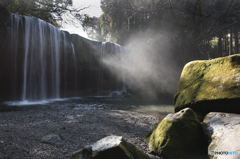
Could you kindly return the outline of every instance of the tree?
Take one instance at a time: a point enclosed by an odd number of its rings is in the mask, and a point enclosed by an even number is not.
[[[94,34],[98,34],[103,39],[125,45],[131,36],[131,35],[138,36],[146,41],[150,48],[161,46],[159,43],[166,42],[165,40],[159,40],[160,36],[168,37],[168,43],[171,42],[171,45],[175,48],[175,52],[178,52],[175,57],[179,58],[183,65],[187,62],[194,59],[204,59],[216,57],[224,55],[222,47],[217,49],[219,51],[216,55],[212,53],[215,48],[225,46],[225,49],[232,50],[237,49],[238,44],[232,45],[233,42],[232,37],[224,41],[222,38],[229,34],[234,35],[236,44],[238,41],[238,31],[236,26],[238,25],[240,18],[240,0],[216,0],[212,1],[202,0],[143,0],[102,0],[101,3],[103,14],[99,19],[95,18],[95,26],[98,26]],[[83,25],[87,32],[92,29],[96,29],[84,21]],[[229,45],[222,45],[223,42],[231,44]],[[235,28],[232,33],[231,28]],[[219,40],[215,38],[217,37],[221,38]]]
[[[84,17],[82,21],[82,26],[84,31],[87,32],[88,36],[92,39],[95,39],[99,41],[104,41],[103,36],[101,34],[100,19],[95,17],[89,17],[88,15],[84,14]]]
[[[173,17],[175,18],[176,24],[180,31],[175,33],[183,35],[179,36],[184,38],[184,40],[178,39],[178,43],[183,43],[184,48],[182,48],[182,54],[184,54],[184,63],[191,60],[190,55],[195,52],[197,53],[196,49],[197,49],[199,45],[203,45],[205,42],[214,37],[220,32],[223,32],[227,28],[231,29],[232,26],[236,24],[240,19],[239,8],[240,10],[240,2],[237,0],[227,0],[229,1],[222,0],[210,1],[198,0],[186,1],[181,6],[179,1],[173,0],[169,0],[169,8]],[[182,9],[184,12],[180,15]],[[204,55],[208,56],[207,54]]]
[[[63,15],[73,16],[74,17],[78,20],[82,20],[82,16],[79,12],[86,8],[82,8],[78,9],[72,7],[72,0],[0,0],[0,6],[7,8],[10,12],[23,15],[29,16],[33,16],[37,18],[39,18],[52,24],[58,27],[61,25],[58,23],[63,21]]]
[[[102,0],[101,3],[101,8],[104,13],[99,18],[95,18],[95,24],[93,27],[92,23],[89,23],[91,18],[87,17],[83,21],[82,25],[84,29],[88,32],[92,32],[92,28],[94,30],[97,28],[94,26],[98,26],[97,31],[93,33],[99,35],[96,37],[101,37],[101,39],[114,42],[117,43],[122,44],[128,34],[128,13],[127,11],[129,6],[127,0],[116,1],[114,0]]]

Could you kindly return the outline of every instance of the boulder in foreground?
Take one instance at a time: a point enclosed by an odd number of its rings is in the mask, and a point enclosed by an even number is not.
[[[71,156],[71,159],[151,159],[150,157],[141,151],[135,146],[132,144],[125,141],[122,137],[123,136],[109,136],[100,140],[93,144],[73,153]]]
[[[194,111],[198,111],[203,114],[206,114],[210,112],[221,112],[236,113],[240,113],[240,108],[238,103],[240,102],[240,55],[233,55],[230,56],[203,61],[194,61],[187,64],[186,65],[183,70],[178,85],[177,92],[174,97],[175,112],[179,111],[187,107],[191,107]]]
[[[172,114],[167,115],[157,126],[148,133],[145,137],[149,144],[149,149],[154,153],[164,158],[169,159],[203,159],[207,158],[207,139],[206,139],[200,123],[192,109],[186,108],[179,112]]]
[[[240,137],[239,139],[240,133],[240,115],[236,114],[226,113],[211,112],[205,116],[203,124],[204,131],[208,138],[209,143],[208,150],[208,154],[210,158],[219,159],[239,159],[240,157]]]

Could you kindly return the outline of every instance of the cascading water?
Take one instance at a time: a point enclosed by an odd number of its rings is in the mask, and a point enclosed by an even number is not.
[[[113,84],[112,85],[111,92],[109,96],[118,96],[118,97],[122,96],[122,92],[126,92],[125,79],[125,74],[123,66],[124,64],[124,59],[127,52],[127,49],[124,47],[114,43],[107,43],[103,42],[100,46],[99,49],[100,50],[99,52],[100,56],[99,56],[101,63],[100,62],[99,77],[99,90],[98,94],[99,96],[103,96],[107,94],[102,91],[106,89],[106,83],[104,86],[104,72],[103,70],[107,68],[111,70],[103,61],[107,59],[111,61],[112,64],[113,62],[115,66],[118,67],[117,71],[119,71],[118,78],[114,83],[113,80],[112,82],[113,78],[111,78],[107,85]],[[109,50],[109,46],[110,44],[110,48]],[[108,88],[109,90],[109,85]],[[114,85],[115,82],[115,86]]]
[[[100,65],[99,78],[99,91],[98,95],[102,96],[103,94],[103,82],[104,78],[103,69],[103,63],[102,62],[100,63],[101,67]],[[103,59],[104,58],[105,46],[105,42],[103,42],[100,46],[100,59]]]
[[[72,83],[74,83],[74,88],[71,89],[76,93],[72,93],[72,95],[76,96],[77,95],[78,87],[77,81],[78,77],[77,72],[76,53],[75,52],[73,42],[72,44],[66,36],[66,31],[63,35],[63,39],[64,47],[63,46],[64,52],[63,58],[64,72],[64,91],[64,95],[67,96],[67,92],[66,91],[68,88],[68,82],[71,80]],[[75,66],[74,67],[74,80],[68,79],[70,78],[68,77],[73,78],[73,76],[72,76],[68,74],[70,64],[71,65]],[[70,52],[72,53],[67,53]]]
[[[22,95],[23,96],[19,97],[22,101],[34,101],[43,100],[51,98],[61,98],[61,90],[66,91],[67,87],[68,74],[69,70],[69,64],[75,65],[71,68],[76,69],[75,53],[74,51],[73,44],[66,39],[66,32],[60,30],[48,23],[38,19],[26,16],[22,16],[11,14],[11,49],[12,63],[13,65],[11,73],[13,73],[13,90],[13,94],[17,94],[15,88],[19,88]],[[77,82],[76,77],[77,77],[75,69],[73,75],[74,73],[75,85]]]
[[[78,35],[62,31],[44,21],[35,18],[13,14],[11,14],[9,20],[6,24],[8,28],[6,34],[5,40],[6,47],[0,47],[2,54],[0,54],[0,66],[7,69],[6,70],[2,70],[1,79],[0,78],[2,88],[0,100],[3,101],[22,101],[35,102],[52,99],[56,99],[64,97],[69,97],[92,94],[93,95],[106,96],[115,91],[122,92],[126,90],[125,83],[124,60],[126,52],[126,48],[116,44],[107,42],[103,43],[86,39]],[[117,74],[112,72],[103,60],[107,58],[112,59],[112,64],[118,67]],[[86,89],[89,93],[85,93]]]
[[[119,70],[120,72],[119,82],[117,82],[117,90],[113,91],[108,95],[111,97],[122,97],[127,95],[127,93],[125,83],[125,77],[124,64],[127,53],[127,49],[124,47],[117,44],[111,44],[114,46],[113,53],[115,53],[115,57],[116,55],[117,57],[116,63],[117,62],[119,66],[118,72]]]
[[[23,27],[23,21],[21,21],[19,16],[17,16],[11,15],[11,28],[10,33],[11,31],[10,37],[11,39],[15,39],[16,40],[11,40],[11,46],[14,46],[9,48],[11,48],[11,66],[13,66],[10,73],[11,73],[10,79],[11,87],[12,97],[15,101],[17,97],[16,87],[17,88],[18,88],[17,81],[19,77],[18,78],[17,69],[17,64],[16,66],[17,60],[17,50],[19,43],[18,45],[18,40],[19,36],[14,32],[17,30],[21,27]]]
[[[127,49],[126,48],[119,45],[115,45],[115,53],[117,49],[118,50],[119,50],[121,66],[121,75],[122,73],[121,77],[122,85],[120,89],[120,90],[125,91],[126,91],[125,80],[125,74],[123,66],[124,68],[124,57],[127,52]]]

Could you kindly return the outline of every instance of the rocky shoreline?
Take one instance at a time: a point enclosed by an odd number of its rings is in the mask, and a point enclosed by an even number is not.
[[[32,158],[36,159],[41,158],[57,158],[61,159],[69,158],[72,153],[73,152],[82,148],[87,145],[91,144],[109,135],[117,135],[122,136],[129,142],[137,146],[141,150],[148,154],[150,153],[147,144],[144,140],[144,137],[147,133],[155,124],[159,123],[160,119],[153,116],[128,111],[114,110],[92,110],[70,109],[56,109],[52,110],[30,110],[22,111],[0,112],[0,158]],[[58,138],[48,139],[52,142],[45,142],[47,136],[52,134],[60,137]],[[45,140],[43,140],[44,136]]]

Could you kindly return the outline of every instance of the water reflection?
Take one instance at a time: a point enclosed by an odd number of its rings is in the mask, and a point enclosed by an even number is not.
[[[73,98],[53,99],[52,99],[44,101],[30,102],[31,101],[11,102],[5,102],[0,104],[0,111],[10,111],[21,110],[38,109],[36,110],[43,109],[73,109],[96,110],[124,110],[136,112],[146,114],[153,115],[159,118],[164,118],[167,114],[175,112],[174,111],[174,109],[173,105],[166,102],[156,101],[150,101],[137,99],[127,98],[120,98],[100,97],[77,97]]]

